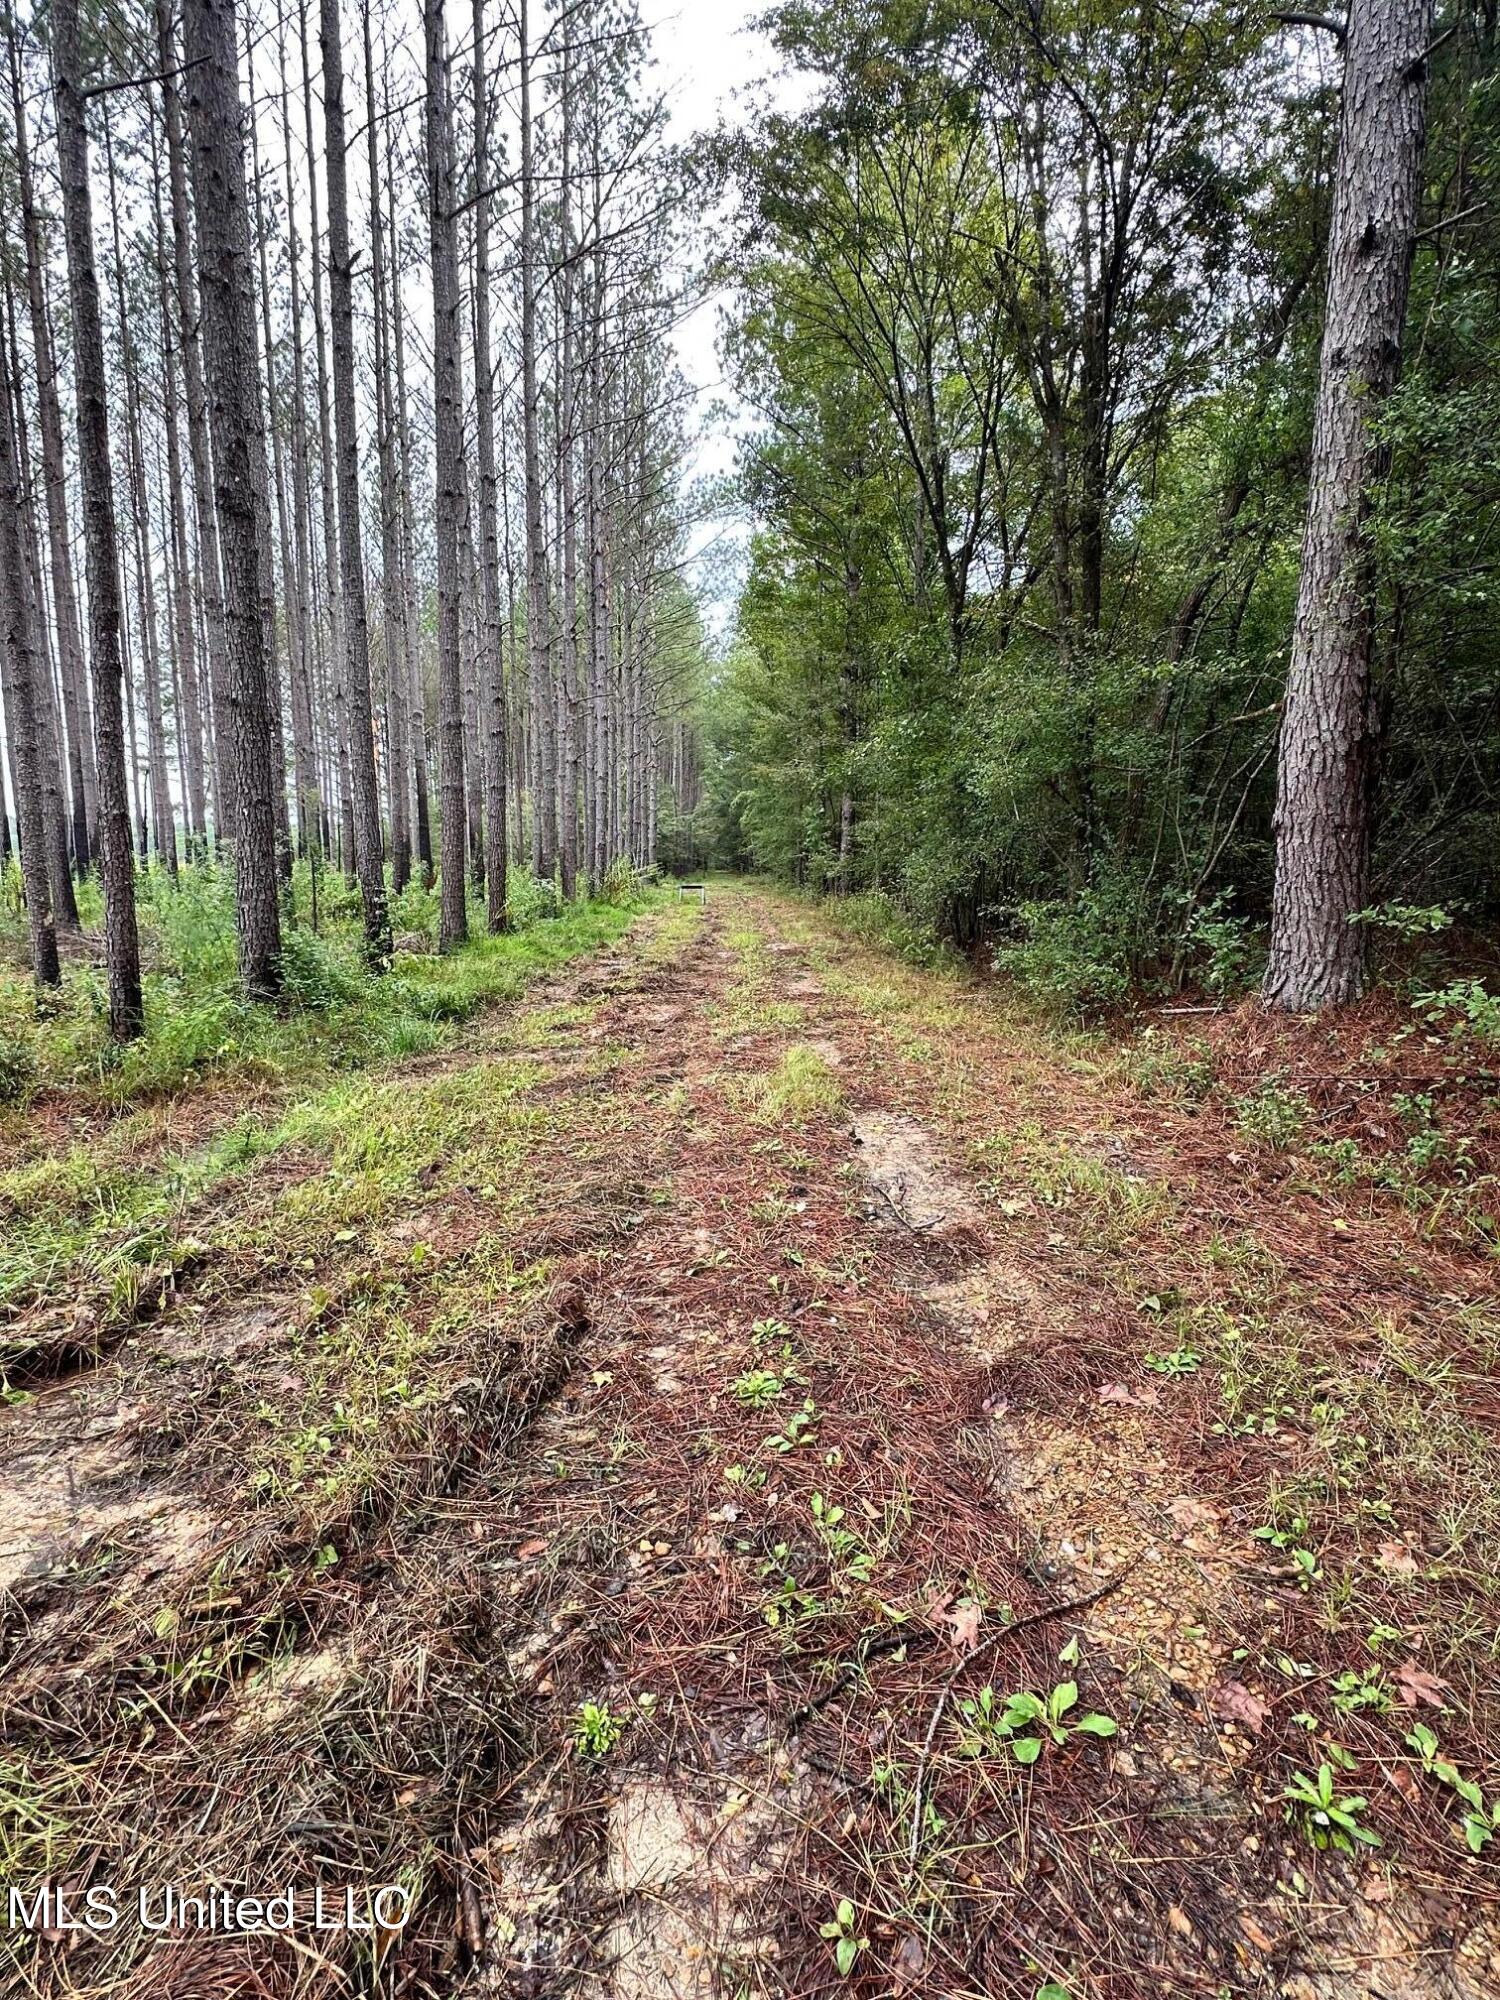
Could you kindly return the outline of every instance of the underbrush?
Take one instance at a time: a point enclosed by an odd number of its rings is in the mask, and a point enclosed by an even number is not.
[[[237,989],[232,880],[216,866],[184,869],[176,886],[157,870],[142,874],[139,889],[147,1023],[145,1035],[123,1048],[109,1041],[104,971],[92,961],[68,963],[61,992],[39,1015],[29,977],[17,962],[0,972],[0,1109],[60,1093],[83,1114],[235,1083],[276,1082],[427,1051],[486,1004],[515,996],[538,972],[617,936],[647,899],[633,884],[613,883],[602,901],[566,906],[524,871],[511,871],[509,906],[512,929],[499,938],[487,935],[481,909],[471,910],[471,941],[455,953],[399,952],[389,973],[373,975],[362,962],[357,899],[338,878],[321,875],[316,886],[317,930],[311,926],[315,888],[304,865],[291,886],[295,922],[284,929],[282,1001],[274,1008],[249,1005]],[[399,939],[436,940],[435,893],[414,882],[392,904],[393,929]],[[84,929],[95,932],[101,920],[94,883],[80,889]],[[16,920],[7,898],[0,947],[14,947]]]

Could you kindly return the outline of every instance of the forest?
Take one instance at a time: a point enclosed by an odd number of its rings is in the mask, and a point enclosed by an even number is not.
[[[0,1993],[49,2000],[1486,2000],[1500,1989],[1500,622],[1500,22],[1494,0],[1350,0],[1329,13],[1242,0],[734,0],[660,16],[636,0],[5,0],[0,41]]]

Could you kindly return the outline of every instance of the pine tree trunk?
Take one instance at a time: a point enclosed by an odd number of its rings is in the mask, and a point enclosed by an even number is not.
[[[384,216],[377,128],[375,80],[369,0],[362,9],[373,278],[374,363],[382,561],[382,598],[388,710],[388,782],[391,828],[391,879],[393,893],[399,896],[409,882],[411,869],[409,700],[406,660],[405,605],[401,568],[401,527],[395,403],[390,368]]]
[[[179,688],[177,731],[186,812],[189,855],[202,858],[207,843],[207,796],[203,750],[201,691],[193,607],[181,441],[177,335],[169,283],[165,224],[160,198],[161,175],[155,131],[153,126],[153,210],[159,277],[158,302],[161,324],[163,411],[167,460],[166,492],[172,584],[172,624]]]
[[[0,403],[0,627],[6,667],[5,690],[9,741],[12,752],[22,879],[26,901],[34,977],[38,988],[60,986],[61,976],[47,860],[47,843],[38,756],[38,684],[47,667],[38,650],[21,531],[21,487],[14,451],[11,370],[7,359]]]
[[[117,184],[110,124],[105,119],[106,160],[119,332],[125,391],[127,483],[135,549],[138,612],[146,712],[151,841],[158,860],[175,882],[178,864],[174,816],[169,785],[160,668],[160,651],[141,420],[139,369],[131,317],[127,307]]]
[[[272,674],[263,615],[263,543],[260,496],[265,481],[254,313],[254,292],[233,0],[184,0],[186,91],[201,277],[205,374],[208,393],[217,520],[224,581],[227,690],[233,733],[231,752],[238,812],[234,838],[235,887],[240,973],[248,996],[270,998],[280,990],[280,915],[277,889],[279,816]]]
[[[232,731],[228,702],[221,561],[213,493],[212,455],[202,363],[201,329],[194,272],[186,158],[170,0],[157,0],[158,59],[163,75],[163,102],[173,234],[174,271],[178,324],[181,331],[189,448],[193,477],[194,516],[197,533],[197,584],[205,647],[211,750],[208,766],[216,842],[228,839],[238,817],[229,760]]]
[[[329,218],[329,275],[341,573],[347,656],[347,708],[355,862],[363,904],[365,953],[372,966],[385,965],[391,953],[391,930],[385,887],[383,845],[377,770],[359,496],[359,455],[355,408],[352,279],[350,260],[342,57],[338,0],[322,0],[320,13]]]
[[[292,377],[292,555],[301,644],[293,661],[294,776],[299,834],[304,855],[315,872],[324,847],[314,707],[315,655],[319,627],[313,600],[309,479],[307,457],[307,413],[299,238],[291,157],[291,130],[283,24],[278,23],[277,38],[282,130],[285,158]]]
[[[61,410],[57,388],[55,355],[45,289],[45,261],[35,203],[14,15],[6,14],[18,180],[25,256],[28,310],[34,361],[48,535],[48,548],[71,787],[71,841],[75,866],[84,871],[91,862],[97,809],[97,779],[79,613],[71,550]]]
[[[505,930],[508,861],[505,685],[500,637],[499,566],[493,367],[491,352],[488,177],[490,173],[489,122],[482,0],[473,0],[475,196],[474,235],[474,360],[479,523],[478,549],[483,603],[479,671],[486,833],[484,856],[487,923],[492,934]]]
[[[90,198],[86,118],[81,82],[77,0],[54,0],[52,15],[53,79],[70,290],[89,617],[89,646],[99,790],[98,850],[104,902],[109,1025],[115,1040],[133,1039],[144,1026],[121,692],[122,668],[118,561],[108,425],[107,380]]]
[[[445,36],[444,0],[424,0],[428,201],[432,264],[436,473],[436,532],[438,619],[439,768],[441,798],[440,941],[444,949],[451,949],[467,938],[464,869],[465,803],[463,718],[459,618],[462,444],[459,360],[461,302],[452,173],[452,124]]]
[[[548,580],[540,469],[535,194],[535,146],[531,97],[532,52],[529,45],[527,0],[518,0],[521,174],[521,290],[523,433],[527,588],[527,630],[535,768],[532,796],[534,862],[539,875],[551,881],[557,859],[555,742],[550,669]]]
[[[1352,919],[1366,902],[1374,744],[1371,678],[1376,590],[1368,528],[1371,491],[1381,463],[1375,420],[1396,381],[1421,192],[1427,47],[1432,34],[1433,0],[1354,0],[1349,20],[1312,468],[1293,643],[1279,751],[1275,883],[1270,957],[1263,990],[1266,1002],[1286,1010],[1318,1009],[1357,998],[1364,979],[1363,930]]]

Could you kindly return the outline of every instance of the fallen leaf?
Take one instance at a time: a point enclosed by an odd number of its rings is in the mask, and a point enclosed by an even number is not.
[[[921,1979],[924,1969],[924,1952],[920,1941],[915,1935],[908,1935],[902,1939],[892,1956],[892,1968],[895,1990],[899,1993],[914,1985]]]
[[[935,1601],[931,1608],[933,1624],[948,1627],[947,1641],[955,1652],[962,1654],[972,1651],[978,1643],[982,1612],[980,1605],[970,1598],[955,1599],[951,1593]]]
[[[1168,1923],[1173,1930],[1183,1937],[1192,1938],[1194,1934],[1192,1923],[1185,1912],[1179,1907],[1173,1904],[1168,1911]]]
[[[1440,1710],[1448,1708],[1446,1696],[1450,1691],[1449,1684],[1414,1660],[1409,1659],[1396,1668],[1395,1674],[1400,1702],[1406,1707],[1417,1708],[1425,1704]]]
[[[1263,1953],[1270,1953],[1274,1948],[1275,1940],[1249,1913],[1240,1915],[1239,1924],[1243,1935],[1255,1948]]]
[[[1387,1540],[1380,1543],[1377,1553],[1377,1562],[1390,1576],[1406,1579],[1413,1578],[1419,1573],[1419,1564],[1406,1543],[1399,1540]]]
[[[1222,1719],[1239,1723],[1255,1735],[1259,1735],[1270,1712],[1270,1705],[1239,1681],[1231,1680],[1219,1684],[1210,1694],[1210,1707]]]
[[[1100,1385],[1097,1391],[1098,1400],[1102,1403],[1145,1408],[1155,1408],[1160,1404],[1159,1392],[1153,1387],[1133,1388],[1126,1384],[1117,1382],[1109,1382]]]
[[[535,1538],[522,1543],[516,1551],[517,1558],[524,1561],[533,1559],[544,1553],[549,1545],[547,1538]]]

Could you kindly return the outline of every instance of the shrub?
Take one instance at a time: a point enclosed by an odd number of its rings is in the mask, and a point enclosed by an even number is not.
[[[1459,980],[1442,989],[1418,994],[1414,1004],[1431,1026],[1443,1026],[1454,1039],[1471,1039],[1487,1047],[1500,1046],[1500,995],[1491,994],[1479,980]]]
[[[1272,1076],[1237,1103],[1237,1122],[1242,1133],[1281,1151],[1296,1143],[1311,1115],[1311,1106],[1303,1094],[1286,1086]]]
[[[1066,1020],[1079,1023],[1101,1015],[1125,1002],[1131,987],[1130,942],[1115,902],[1096,891],[1086,891],[1068,900],[1023,903],[1013,913],[1022,935],[996,948],[995,966],[1018,980],[1026,989]]]
[[[1222,995],[1242,992],[1255,985],[1264,953],[1260,940],[1248,923],[1225,913],[1231,894],[1225,890],[1194,912],[1187,925],[1187,943],[1198,955],[1198,972],[1203,988],[1210,993]]]
[[[0,1106],[25,1104],[37,1084],[38,1068],[33,1040],[17,1031],[0,1027]]]
[[[356,999],[363,983],[358,972],[335,952],[326,940],[307,930],[298,928],[284,933],[280,963],[285,992],[290,1003],[309,1011],[324,1012]]]
[[[510,869],[507,879],[507,912],[512,928],[522,929],[540,920],[558,916],[561,906],[561,900],[555,883],[550,880],[541,880],[525,869]]]

